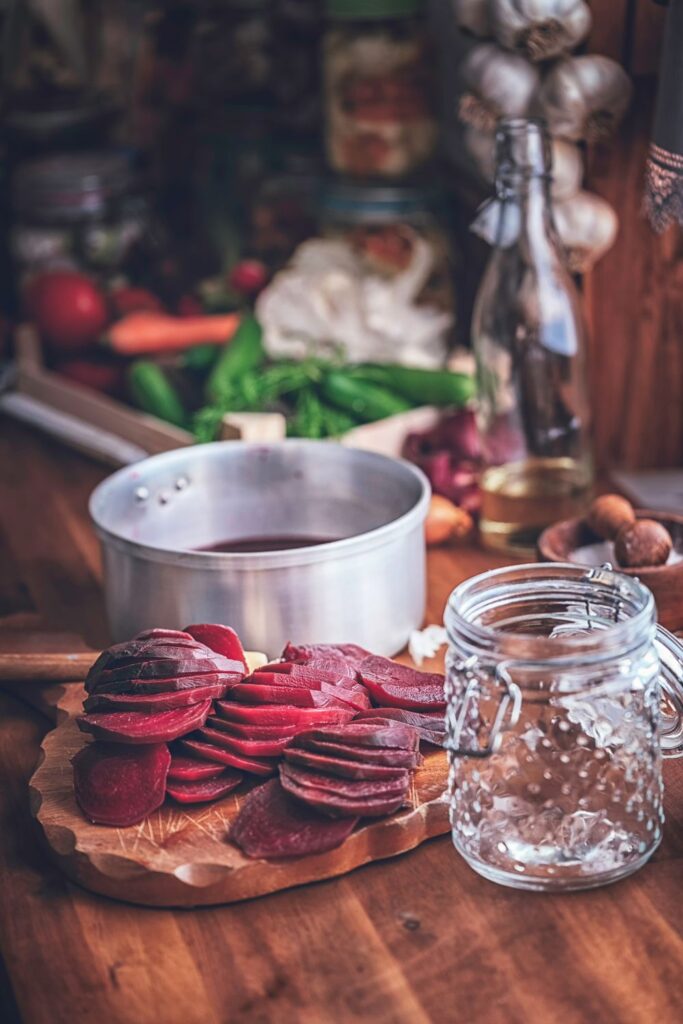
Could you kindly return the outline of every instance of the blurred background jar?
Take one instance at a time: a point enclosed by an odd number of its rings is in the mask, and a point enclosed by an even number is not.
[[[328,18],[324,41],[325,130],[327,159],[331,168],[338,173],[351,176],[393,178],[409,176],[430,161],[435,153],[438,134],[427,32],[420,0],[327,0],[326,11]]]
[[[378,185],[333,181],[328,181],[322,191],[320,205],[321,232],[324,237],[342,240],[350,246],[356,255],[361,255],[366,272],[392,278],[411,268],[415,278],[423,278],[416,292],[416,304],[432,306],[447,312],[454,312],[454,258],[449,229],[449,212],[445,196],[438,188],[402,185]]]
[[[144,234],[148,218],[145,200],[138,190],[130,157],[126,153],[104,150],[56,154],[21,163],[15,168],[11,198],[11,249],[17,279],[54,267],[75,269],[106,277],[114,276],[123,266],[128,253]]]

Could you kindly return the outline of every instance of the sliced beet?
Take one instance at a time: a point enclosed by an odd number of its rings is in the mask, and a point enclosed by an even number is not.
[[[203,725],[211,710],[212,701],[208,700],[185,708],[161,712],[133,711],[88,714],[79,717],[77,721],[81,731],[90,733],[100,740],[128,744],[149,744],[172,741]]]
[[[416,751],[397,748],[376,748],[362,747],[346,744],[322,741],[309,738],[303,741],[301,733],[296,739],[297,746],[336,758],[344,758],[393,767],[414,768],[422,763],[421,755]]]
[[[444,680],[442,675],[423,673],[382,657],[371,655],[363,660],[359,667],[359,675],[377,705],[419,710],[430,710],[445,709],[444,688]]]
[[[321,708],[344,707],[357,707],[357,703],[350,704],[349,701],[325,692],[303,688],[293,688],[282,686],[263,686],[241,683],[231,689],[230,695],[232,699],[251,704],[283,704],[301,707],[317,707]]]
[[[336,848],[350,835],[358,819],[350,818],[332,820],[314,811],[285,793],[277,778],[252,791],[247,798],[238,817],[233,823],[229,833],[229,839],[243,850],[246,855],[253,858],[271,858],[292,857],[320,853]]]
[[[280,775],[287,777],[300,786],[307,786],[327,791],[355,799],[382,796],[394,796],[408,791],[410,784],[410,771],[401,769],[402,774],[396,778],[373,780],[355,780],[321,773],[305,767],[295,765],[285,761],[279,767]]]
[[[415,729],[422,740],[437,746],[443,746],[445,739],[445,733],[444,716],[442,712],[417,712],[394,708],[371,708],[358,714],[354,722],[362,723],[366,721],[381,722],[388,725],[393,720],[410,726]]]
[[[243,668],[239,662],[227,660],[216,654],[211,657],[196,657],[192,656],[141,660],[136,658],[129,664],[95,673],[91,670],[86,681],[86,688],[90,693],[93,688],[104,689],[103,682],[114,682],[120,680],[155,679],[220,673],[221,675],[243,677]]]
[[[145,640],[181,640],[192,641],[195,639],[188,632],[174,629],[155,628],[139,632],[134,639],[138,641]]]
[[[268,686],[286,686],[299,688],[319,690],[322,685],[338,688],[345,688],[358,687],[362,684],[356,682],[353,676],[327,676],[309,675],[302,677],[293,672],[284,673],[271,671],[264,669],[259,669],[244,679],[245,683]],[[300,668],[305,669],[306,665]]]
[[[289,746],[283,753],[285,761],[315,770],[344,778],[361,779],[385,779],[402,777],[406,769],[387,766],[343,758],[335,758],[293,746]]]
[[[204,727],[197,734],[203,739],[224,747],[239,756],[260,758],[267,757],[278,757],[286,746],[293,741],[293,736],[288,737],[244,739],[233,735],[219,727],[214,729],[210,718]]]
[[[202,803],[214,801],[220,799],[239,786],[243,779],[242,773],[234,769],[226,768],[215,778],[193,781],[186,781],[168,780],[166,790],[167,794],[179,803]]]
[[[244,650],[238,635],[232,628],[219,624],[198,624],[186,626],[186,633],[191,635],[196,640],[225,658],[239,662],[243,665],[246,672],[246,660]]]
[[[334,742],[361,747],[377,748],[386,747],[400,748],[408,750],[418,750],[419,738],[414,728],[389,722],[386,726],[379,723],[358,723],[354,722],[340,726],[326,726],[320,729],[300,733],[300,745],[306,746],[307,739],[321,740],[325,742]]]
[[[167,693],[207,686],[221,685],[229,691],[235,683],[239,682],[241,677],[218,672],[156,678],[138,678],[130,677],[112,678],[107,672],[103,672],[90,686],[88,692],[92,694],[107,693],[115,694],[120,693],[139,694]]]
[[[280,739],[286,737],[292,737],[298,733],[307,729],[307,725],[288,724],[284,725],[256,725],[244,724],[213,715],[209,720],[212,727],[224,731],[233,736],[248,740],[265,739]]]
[[[334,818],[359,817],[378,817],[391,814],[400,809],[405,802],[407,790],[403,787],[397,792],[376,796],[355,799],[313,787],[300,785],[285,774],[281,776],[281,783],[286,792],[315,810]]]
[[[229,700],[216,702],[216,710],[219,715],[227,720],[244,724],[265,725],[291,724],[295,723],[311,727],[331,723],[350,721],[356,712],[347,707],[305,708],[287,705],[241,705]]]
[[[220,775],[224,770],[222,765],[201,760],[180,754],[172,753],[171,763],[168,774],[168,780],[187,782],[199,781],[214,778]]]
[[[90,744],[77,753],[73,759],[75,796],[81,811],[93,823],[119,827],[132,825],[144,819],[163,804],[171,756],[165,743],[152,744],[136,747],[97,742]]]
[[[273,760],[249,758],[237,755],[223,747],[217,745],[212,742],[206,742],[196,739],[183,739],[180,745],[185,752],[203,759],[231,766],[252,774],[265,776],[275,773],[277,761]]]
[[[184,690],[154,693],[117,694],[97,693],[89,696],[84,702],[85,712],[131,710],[150,711],[171,710],[196,704],[208,699],[215,700],[225,696],[228,688],[223,684],[206,685]]]
[[[314,660],[342,660],[354,667],[371,654],[368,651],[357,645],[351,644],[343,644],[295,645],[290,642],[285,647],[282,654],[284,660],[306,664]]]

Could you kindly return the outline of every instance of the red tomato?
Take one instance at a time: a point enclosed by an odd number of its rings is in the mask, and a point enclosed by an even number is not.
[[[268,277],[267,267],[262,262],[252,259],[245,259],[235,265],[229,275],[229,283],[236,291],[246,295],[254,295],[261,291],[265,285]]]
[[[110,292],[110,300],[114,311],[117,316],[123,316],[130,312],[143,310],[148,311],[163,311],[163,304],[155,295],[145,288],[137,287],[122,286]]]
[[[108,322],[107,306],[104,295],[94,282],[84,275],[71,271],[51,271],[40,275],[29,283],[26,294],[26,305],[28,313],[48,345],[58,351],[68,352],[81,350],[96,341]]]

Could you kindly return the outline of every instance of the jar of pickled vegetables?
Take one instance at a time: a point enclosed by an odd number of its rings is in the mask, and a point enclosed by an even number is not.
[[[360,258],[367,273],[393,278],[408,272],[416,286],[416,302],[421,305],[429,305],[451,313],[454,307],[453,268],[454,261],[450,234],[447,228],[449,219],[446,198],[439,189],[404,185],[373,185],[344,182],[329,182],[322,191],[320,205],[320,225],[323,236],[345,241]]]
[[[328,20],[324,43],[325,130],[328,162],[335,172],[357,177],[400,178],[411,174],[431,160],[438,140],[426,25],[419,0],[326,0]]]

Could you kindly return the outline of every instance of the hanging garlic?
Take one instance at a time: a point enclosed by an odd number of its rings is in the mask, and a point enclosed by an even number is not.
[[[571,197],[580,190],[583,177],[583,163],[582,154],[578,146],[561,139],[551,139],[552,155],[552,178],[551,193],[554,199],[560,201]],[[493,133],[484,132],[468,125],[464,131],[465,146],[475,162],[481,174],[488,183],[493,182],[495,174],[495,137]]]
[[[566,252],[569,267],[573,272],[584,273],[613,245],[618,229],[618,221],[617,214],[607,201],[592,193],[581,190],[578,194],[554,205],[554,217],[557,230]]]
[[[490,19],[495,37],[502,46],[519,53],[533,61],[545,60],[567,52],[576,47],[587,35],[592,21],[591,12],[585,0],[489,0]]]
[[[620,121],[631,99],[632,87],[629,77],[617,62],[607,57],[598,55],[565,58],[553,66],[544,80],[538,98],[538,105],[547,122],[550,132],[575,141],[584,140],[594,141],[609,135]]]
[[[522,57],[508,52],[492,43],[482,43],[472,49],[462,65],[462,74],[466,89],[460,98],[459,115],[462,121],[484,131],[492,131],[500,116],[519,117],[528,115],[532,100],[539,87],[540,77],[538,70]]]
[[[461,28],[480,38],[491,38],[492,30],[489,9],[489,0],[452,0],[452,6],[456,24]]]

